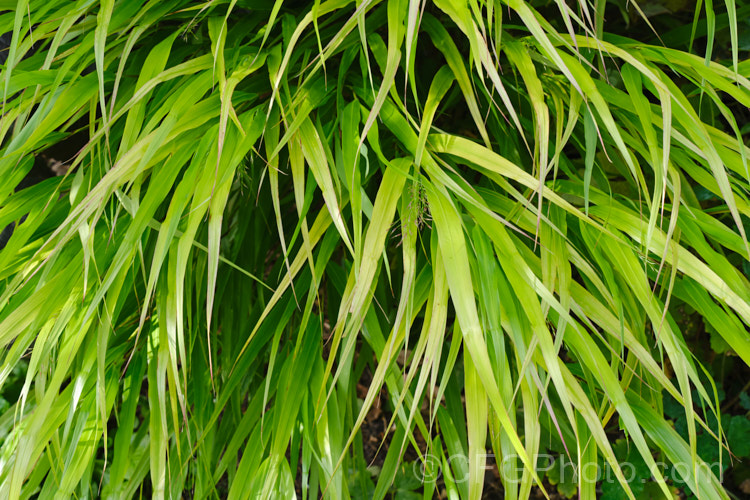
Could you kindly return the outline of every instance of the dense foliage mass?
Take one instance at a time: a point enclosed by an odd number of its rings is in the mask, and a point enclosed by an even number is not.
[[[726,498],[747,488],[739,460],[750,456],[750,399],[743,379],[750,371],[750,288],[748,268],[750,60],[749,8],[741,2],[587,3],[510,0],[210,0],[0,0],[3,100],[0,127],[0,346],[0,498],[248,498],[255,497],[350,498],[481,498],[484,489],[514,500],[533,494],[615,498]]]

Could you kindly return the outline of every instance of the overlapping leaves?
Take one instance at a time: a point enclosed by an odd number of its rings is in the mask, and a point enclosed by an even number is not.
[[[608,432],[618,423],[666,496],[672,493],[655,460],[691,465],[682,481],[700,498],[726,498],[726,493],[696,452],[698,428],[722,441],[693,407],[716,413],[714,392],[687,347],[669,306],[678,301],[694,308],[744,362],[750,362],[750,285],[737,264],[747,258],[748,152],[730,106],[750,104],[750,71],[739,59],[733,31],[733,63],[724,65],[680,51],[602,35],[583,2],[583,15],[560,2],[563,31],[524,2],[328,0],[303,7],[284,2],[83,1],[11,1],[0,16],[0,29],[14,33],[3,73],[0,173],[0,226],[21,220],[0,256],[0,387],[25,359],[29,363],[17,402],[1,416],[0,494],[4,497],[179,497],[320,496],[344,498],[357,491],[384,498],[406,452],[434,459],[443,472],[442,486],[465,498],[481,498],[487,452],[505,458],[499,472],[507,498],[526,498],[536,482],[543,436],[555,435],[578,468],[604,460],[632,498]],[[86,136],[66,175],[15,193],[13,189],[41,153],[75,133]],[[384,386],[390,399],[392,433],[380,470],[369,468],[358,431]],[[686,441],[662,416],[665,393],[685,407]],[[582,498],[596,498],[596,482],[582,473],[577,483]],[[698,184],[720,203],[709,210],[695,195]],[[357,392],[365,370],[370,385]]]

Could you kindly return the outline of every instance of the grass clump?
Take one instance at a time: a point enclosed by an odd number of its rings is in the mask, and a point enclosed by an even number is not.
[[[674,16],[633,12],[616,3],[434,0],[297,1],[27,0],[2,3],[0,30],[11,34],[2,69],[3,98],[0,146],[0,226],[16,225],[0,255],[0,408],[0,495],[4,498],[131,498],[366,497],[447,495],[474,499],[489,491],[513,499],[551,492],[588,498],[672,497],[681,491],[699,498],[730,498],[721,477],[733,459],[728,453],[746,433],[740,388],[728,410],[716,382],[724,372],[691,350],[701,333],[741,372],[750,364],[750,310],[747,146],[750,64],[745,60],[744,5],[671,7]],[[42,154],[66,164],[61,174],[16,191]]]

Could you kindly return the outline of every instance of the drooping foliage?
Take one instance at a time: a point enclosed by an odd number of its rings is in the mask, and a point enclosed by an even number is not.
[[[674,308],[689,307],[746,364],[750,364],[750,285],[742,270],[748,259],[748,129],[738,116],[750,106],[750,69],[737,27],[748,9],[734,1],[696,6],[694,23],[653,35],[649,16],[633,14],[647,40],[630,38],[606,2],[549,3],[514,0],[209,1],[161,0],[23,0],[0,3],[0,32],[11,33],[2,73],[0,228],[15,224],[0,257],[0,386],[9,404],[0,415],[0,496],[4,498],[152,498],[359,497],[385,497],[406,465],[422,463],[424,498],[440,488],[464,498],[481,498],[489,454],[495,456],[505,498],[525,498],[542,479],[540,456],[554,446],[581,471],[607,466],[626,497],[635,498],[613,441],[620,435],[652,474],[655,490],[670,496],[677,481],[698,498],[728,498],[717,476],[722,471],[699,453],[697,435],[710,435],[715,449],[726,447],[715,387],[707,370],[691,353]],[[372,467],[360,427],[381,403],[388,419],[379,468]],[[64,174],[16,191],[43,155],[65,163]],[[597,498],[597,478],[581,472],[574,481],[581,498]],[[684,408],[684,433],[674,429],[664,411],[666,400]],[[714,48],[716,36],[727,36],[729,49]]]

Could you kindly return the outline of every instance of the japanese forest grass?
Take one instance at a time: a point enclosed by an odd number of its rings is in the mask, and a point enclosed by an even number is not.
[[[158,0],[0,1],[0,32],[13,32],[2,72],[0,227],[18,224],[0,256],[0,387],[9,404],[0,415],[0,497],[5,498],[205,498],[386,496],[403,466],[432,465],[418,493],[429,499],[438,488],[461,498],[481,498],[488,455],[495,455],[505,497],[526,498],[543,479],[538,458],[553,439],[581,472],[589,465],[608,466],[628,498],[636,498],[613,450],[614,438],[624,435],[652,472],[656,489],[671,499],[676,482],[699,498],[728,498],[715,468],[697,454],[697,432],[710,433],[718,447],[731,448],[722,431],[705,423],[720,411],[710,374],[690,352],[674,313],[677,304],[694,309],[744,363],[750,363],[750,285],[741,268],[748,258],[748,151],[735,111],[750,106],[750,66],[738,47],[737,14],[747,10],[728,1],[719,27],[711,3],[695,12],[703,46],[712,50],[716,31],[729,32],[729,49],[719,55],[609,35],[601,3],[536,7],[521,0],[263,2]],[[67,173],[15,192],[41,152],[78,139]],[[389,432],[376,468],[365,454],[360,426],[385,393]],[[669,396],[685,407],[687,440],[665,418],[663,402]],[[592,474],[577,474],[580,498],[596,498],[599,486]],[[682,466],[674,478],[657,462]]]

